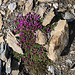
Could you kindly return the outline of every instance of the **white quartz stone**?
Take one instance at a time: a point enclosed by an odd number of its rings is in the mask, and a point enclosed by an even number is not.
[[[53,5],[56,10],[58,7],[58,3],[54,3]]]
[[[11,10],[12,13],[14,9],[15,11],[16,5],[15,1],[14,3],[10,3],[8,6],[9,10]]]

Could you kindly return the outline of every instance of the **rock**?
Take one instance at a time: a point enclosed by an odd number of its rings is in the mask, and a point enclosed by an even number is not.
[[[3,42],[4,42],[3,37],[2,35],[0,38],[0,43]]]
[[[21,48],[17,45],[18,42],[14,35],[13,35],[11,31],[9,31],[7,35],[7,39],[6,40],[9,46],[16,52],[20,54],[23,54],[23,52]]]
[[[14,2],[15,3],[11,3],[8,5],[9,11],[10,9],[12,13],[13,11],[16,7],[16,3]]]
[[[24,6],[24,1],[18,1],[18,5],[22,6],[23,4]]]
[[[2,0],[0,0],[0,7],[2,3]]]
[[[49,49],[49,45],[46,44],[44,47],[45,47],[48,52]]]
[[[0,15],[0,31],[1,33],[1,29],[3,24],[1,13]]]
[[[2,61],[6,61],[8,59],[6,58],[7,56],[6,52],[7,54],[6,49],[6,43],[4,46],[4,40],[1,44],[1,45],[0,49],[1,47],[0,52],[0,58]]]
[[[71,70],[75,70],[75,63],[73,63],[71,67]]]
[[[72,22],[75,18],[75,17],[72,13],[68,12],[65,12],[64,16],[63,14],[63,18],[67,20],[68,22]]]
[[[49,2],[56,1],[58,0],[37,0],[40,2]]]
[[[58,8],[60,9],[56,11],[61,12],[62,12],[66,11],[65,7],[64,9]]]
[[[5,70],[6,68],[5,72],[8,74],[12,73],[11,72],[11,58],[10,56],[8,60],[7,58],[6,65]]]
[[[67,63],[71,63],[72,65],[72,61],[69,59],[66,60]]]
[[[74,9],[71,9],[71,12],[75,15]]]
[[[73,5],[74,10],[75,9],[75,5]]]
[[[23,16],[24,16],[28,13],[27,12],[25,9],[23,12]]]
[[[63,7],[63,3],[59,3],[59,7]]]
[[[33,0],[28,0],[25,5],[25,9],[27,12],[31,12],[31,10],[33,6]]]
[[[52,8],[51,7],[50,12],[53,12],[54,10],[54,8]]]
[[[5,11],[0,10],[1,14],[4,15],[5,15]]]
[[[49,51],[48,55],[49,59],[53,60],[54,61],[58,59],[60,57],[61,53],[67,45],[69,40],[69,32],[68,23],[67,25],[66,20],[60,20],[59,19],[58,24],[55,28],[54,31],[51,32],[51,37],[49,47]]]
[[[38,14],[42,17],[40,18],[42,18],[45,11],[46,11],[47,7],[41,7],[40,5],[37,13]],[[40,12],[41,12],[41,13],[40,14]]]
[[[56,10],[58,7],[58,3],[54,3],[53,5]]]
[[[17,61],[13,59],[12,64],[12,75],[18,75],[19,71],[19,66]]]
[[[30,13],[33,6],[33,0],[28,0],[25,5],[25,10],[23,12],[23,16],[25,16],[29,11]]]
[[[75,54],[75,51],[70,51],[70,54]]]
[[[12,70],[12,75],[18,75],[19,71],[20,70]]]
[[[73,6],[70,4],[68,4],[68,7],[71,8]]]
[[[47,38],[46,35],[39,30],[37,30],[35,36],[36,34],[36,43],[43,45],[44,44],[47,42]]]
[[[73,34],[73,30],[71,30],[70,32],[71,36]]]
[[[55,12],[49,12],[45,17],[43,21],[42,25],[45,26],[50,23],[54,16],[55,16],[54,13]]]
[[[53,74],[51,75],[55,75],[54,70],[54,66],[50,66],[48,67],[48,71],[49,71]]]
[[[50,33],[48,33],[48,40],[51,36]]]
[[[8,0],[3,0],[4,3],[8,2]]]

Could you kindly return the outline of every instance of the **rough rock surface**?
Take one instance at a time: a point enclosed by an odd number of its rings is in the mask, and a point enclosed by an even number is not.
[[[0,36],[0,43],[4,42],[3,37],[4,36]]]
[[[36,43],[43,45],[44,44],[47,42],[47,38],[46,35],[39,30],[37,31],[36,32]]]
[[[66,20],[59,20],[58,24],[55,28],[55,30],[51,32],[51,38],[49,46],[49,52],[48,57],[52,60],[54,61],[59,58],[62,51],[67,45],[69,40],[69,32],[68,23],[67,25]]]
[[[56,0],[39,0],[38,1],[43,2],[47,2],[58,1]]]
[[[16,3],[14,2],[15,3],[11,3],[8,5],[9,11],[10,9],[12,13],[13,11],[16,7]]]
[[[23,12],[23,16],[25,16],[29,11],[30,13],[33,6],[33,0],[28,0],[25,5],[25,10]]]
[[[21,48],[17,45],[18,41],[17,42],[16,37],[12,34],[13,33],[9,31],[7,35],[7,39],[6,40],[9,46],[16,52],[20,54],[23,54],[23,52]]]
[[[35,13],[40,14],[41,17],[42,18],[45,11],[46,11],[47,7],[41,6],[39,6],[38,10],[39,11]],[[42,13],[40,13],[40,12],[41,12]]]
[[[42,26],[45,26],[50,23],[54,16],[55,16],[54,12],[49,12],[45,17],[42,24],[44,25]]]
[[[18,5],[22,6],[24,3],[24,1],[18,1]]]
[[[65,12],[64,20],[65,18],[68,22],[72,22],[75,18],[75,17],[72,13],[68,12]]]
[[[1,29],[3,24],[1,13],[0,15],[0,31],[1,33]]]

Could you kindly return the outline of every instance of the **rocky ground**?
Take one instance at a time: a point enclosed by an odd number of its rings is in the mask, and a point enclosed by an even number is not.
[[[48,75],[75,75],[75,19],[74,21],[75,17],[75,1],[73,0],[0,0],[0,30],[2,25],[3,26],[3,30],[5,30],[5,29],[13,31],[15,29],[13,25],[12,26],[12,21],[15,20],[16,20],[18,14],[21,15],[25,16],[28,12],[34,12],[38,14],[43,18],[47,18],[46,17],[48,18],[43,21],[44,26],[48,24],[49,24],[50,20],[55,16],[53,15],[61,15],[59,14],[65,10],[70,11],[74,14],[72,16],[73,20],[70,22],[68,22],[69,28],[69,41],[68,45],[63,51],[58,61],[54,62],[53,65],[54,70],[51,71],[54,71],[54,74],[50,72],[49,73]],[[20,72],[19,74],[19,65],[17,68],[13,68],[16,66],[18,65],[16,65],[14,66],[15,62],[18,64],[14,59],[13,61],[14,63],[12,63],[12,75],[29,75],[25,73],[25,69],[21,69]],[[49,11],[52,12],[54,11],[54,14],[51,15],[54,16],[50,18],[48,17],[49,15],[48,16],[49,12],[48,14]],[[70,14],[69,16],[68,14],[69,18],[71,18]],[[47,21],[47,22],[44,21],[48,20]]]

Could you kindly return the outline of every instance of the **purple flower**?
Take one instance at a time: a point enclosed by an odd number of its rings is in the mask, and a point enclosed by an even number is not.
[[[20,40],[23,41],[25,41],[25,39]]]
[[[19,44],[19,43],[20,42],[16,43]]]
[[[35,53],[32,54],[35,55]]]
[[[31,63],[31,61],[28,62]]]
[[[35,15],[34,14],[33,11],[31,14]]]
[[[47,58],[46,59],[47,61]]]
[[[14,20],[14,25],[16,23]]]
[[[41,59],[38,60],[41,61]]]
[[[30,55],[28,58],[30,59]]]
[[[22,48],[24,48],[23,46]]]
[[[27,61],[26,59],[25,61]]]
[[[42,55],[42,53],[40,52],[38,53]]]
[[[24,59],[21,60],[24,61]]]
[[[24,33],[21,33],[18,35],[23,36]]]
[[[26,46],[25,49],[27,48]]]
[[[44,49],[41,50],[44,51]]]
[[[17,29],[13,32],[15,33],[19,30]]]
[[[33,61],[31,65],[35,64],[33,63]]]

